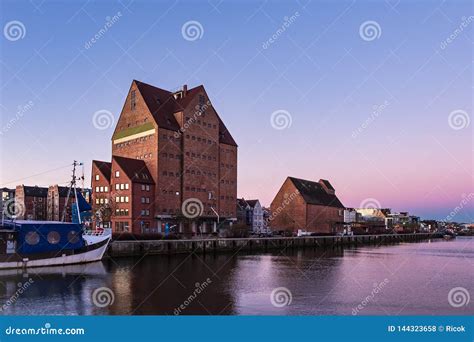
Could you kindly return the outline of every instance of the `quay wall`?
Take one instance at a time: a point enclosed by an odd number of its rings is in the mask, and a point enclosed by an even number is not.
[[[345,246],[374,245],[390,244],[404,242],[416,242],[436,238],[441,238],[441,234],[420,233],[415,234],[395,234],[373,235],[339,236],[318,236],[296,237],[246,238],[206,239],[167,240],[125,241],[112,241],[106,254],[110,257],[129,256],[141,256],[147,254],[160,254],[201,253],[235,252],[240,251],[265,251],[292,248],[333,248]]]

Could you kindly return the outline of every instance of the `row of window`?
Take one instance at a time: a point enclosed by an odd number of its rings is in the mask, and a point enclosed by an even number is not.
[[[201,120],[193,120],[192,118],[188,117],[186,117],[186,122],[190,123],[191,122],[197,123],[199,125],[203,124],[201,125],[208,128],[218,129],[216,124],[212,124],[204,121],[201,122]],[[204,113],[202,113],[202,116],[204,116]]]
[[[115,231],[120,232],[129,232],[129,222],[127,221],[123,221],[125,222],[115,222]]]
[[[210,177],[212,177],[216,178],[217,176],[217,174],[209,171],[209,172],[205,170],[201,171],[202,170],[187,169],[186,172],[186,174],[197,175],[202,175],[200,174]]]
[[[168,140],[174,140],[172,139],[179,140],[180,138],[181,137],[177,134],[171,135],[163,134],[162,137],[163,139]]]
[[[116,144],[115,147],[119,148],[123,147],[128,146],[146,141],[149,139],[151,139],[154,134],[155,133],[150,133],[152,134],[146,135],[146,136],[134,139],[121,143]]]
[[[29,231],[25,236],[25,240],[27,244],[32,245],[36,245],[40,242],[40,238],[39,234],[35,231]],[[60,234],[56,231],[51,231],[47,234],[46,238],[49,244],[57,244],[60,242],[61,238]],[[69,243],[74,244],[75,244],[80,241],[79,240],[80,235],[75,231],[70,231],[67,235],[67,239]]]
[[[146,203],[147,204],[151,203],[150,202],[150,198],[148,197],[141,197],[141,203],[144,204]]]
[[[235,182],[231,180],[225,179],[221,179],[220,183],[223,184],[228,184],[233,185]]]
[[[234,168],[234,165],[230,164],[227,164],[221,163],[221,167],[224,168],[224,167],[230,169]]]
[[[217,158],[214,156],[206,156],[205,154],[195,153],[186,152],[186,156],[190,156],[191,157],[200,159],[205,160],[207,159],[209,161],[214,160],[212,161],[217,161]]]
[[[148,216],[150,215],[150,211],[147,209],[143,210],[141,210],[141,216]]]
[[[141,190],[144,191],[150,191],[150,185],[146,184],[142,184],[141,186]]]
[[[108,186],[97,186],[95,187],[95,191],[96,193],[103,192],[108,192]]]
[[[200,142],[209,144],[209,145],[213,144],[217,144],[217,142],[216,141],[212,141],[208,139],[203,138],[194,136],[193,134],[192,136],[188,134],[186,135],[186,139],[191,139],[191,140]]]
[[[115,211],[115,215],[118,216],[128,216],[129,214],[129,209],[116,209]]]
[[[96,198],[95,200],[95,204],[108,204],[108,200],[109,202],[108,198]]]
[[[119,183],[115,184],[115,190],[128,190],[129,188],[129,183]]]
[[[181,155],[177,154],[175,156],[175,154],[163,152],[162,154],[161,152],[161,156],[165,158],[176,159],[178,159],[178,161],[181,157]]]
[[[115,198],[115,202],[118,203],[129,203],[129,196],[118,196]]]

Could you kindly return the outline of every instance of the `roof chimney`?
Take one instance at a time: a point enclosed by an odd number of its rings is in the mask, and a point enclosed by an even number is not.
[[[183,90],[183,97],[186,96],[187,92],[187,85],[185,85],[187,84],[183,85],[182,92]]]

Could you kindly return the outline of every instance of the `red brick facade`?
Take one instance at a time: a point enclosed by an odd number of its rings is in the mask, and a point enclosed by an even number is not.
[[[17,213],[16,214],[16,218],[22,220],[34,220],[43,221],[47,219],[47,200],[48,188],[44,188],[35,186],[31,186],[17,185],[15,192],[15,200]]]
[[[300,229],[310,232],[319,233],[335,233],[343,230],[343,213],[344,207],[335,195],[334,190],[327,181],[312,182],[288,177],[283,184],[271,204],[271,209],[270,224],[273,230],[289,230],[295,232]],[[331,187],[327,188],[326,183]]]
[[[143,221],[139,226],[148,225],[151,231],[163,231],[166,224],[177,232],[209,232],[219,217],[219,221],[232,220],[236,218],[237,174],[237,145],[211,104],[203,86],[199,86],[188,91],[185,85],[182,90],[173,93],[137,81],[133,81],[112,138],[112,155],[143,161],[153,180],[153,189],[147,197],[152,196],[146,208],[141,205],[141,185],[133,185],[133,192],[129,194],[133,211],[127,219],[132,221]],[[195,199],[202,204],[202,211],[193,224],[182,218],[182,204],[189,199]],[[109,195],[114,198],[114,162],[112,162],[111,188],[113,192]],[[135,216],[144,209],[150,211],[150,215],[146,218]],[[125,217],[115,218],[115,211],[112,215],[112,222],[122,222]],[[94,165],[93,168],[93,191],[96,187],[94,180]],[[133,232],[139,230],[133,222]]]

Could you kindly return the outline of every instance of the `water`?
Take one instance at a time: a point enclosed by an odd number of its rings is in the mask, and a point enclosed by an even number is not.
[[[459,307],[450,306],[448,295],[451,289],[461,286],[474,298],[474,238],[460,237],[452,241],[440,240],[375,247],[370,246],[348,249],[322,250],[310,249],[254,254],[233,254],[177,256],[150,256],[139,258],[117,258],[86,265],[35,269],[27,274],[16,271],[0,271],[0,304],[4,304],[2,314],[17,315],[43,315],[47,314],[86,315],[106,314],[121,315],[225,314],[250,315],[416,315],[474,315],[474,303]],[[285,288],[281,294],[272,305],[271,294],[275,288]],[[454,300],[467,300],[466,293],[459,292]],[[93,290],[104,287],[111,291],[100,289],[94,305]],[[287,301],[291,294],[291,304],[280,307],[279,300]],[[107,305],[113,297],[113,304]]]

